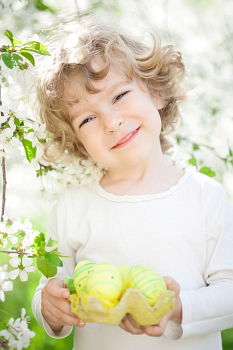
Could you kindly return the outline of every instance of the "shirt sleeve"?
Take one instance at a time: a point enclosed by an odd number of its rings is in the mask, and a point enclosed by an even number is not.
[[[204,335],[210,333],[233,327],[233,206],[224,191],[221,185],[216,182],[212,189],[205,192],[203,204],[205,218],[206,236],[206,264],[203,275],[206,285],[196,290],[185,290],[181,291],[181,296],[183,312],[182,328],[183,332],[183,337]]]
[[[67,211],[64,201],[60,199],[54,208],[51,212],[49,216],[48,225],[48,236],[57,241],[58,250],[61,254],[67,257],[62,258],[63,263],[63,267],[58,267],[57,273],[55,277],[63,279],[69,276],[73,276],[74,267],[75,261],[75,251],[68,245],[67,234],[66,230],[69,228],[66,221],[68,220],[66,211]],[[64,326],[60,332],[55,334],[49,325],[44,318],[42,314],[41,307],[41,291],[46,284],[50,278],[42,276],[40,280],[39,284],[35,292],[32,302],[32,310],[34,315],[38,322],[45,330],[48,335],[53,338],[63,338],[67,336],[71,333],[73,326]]]

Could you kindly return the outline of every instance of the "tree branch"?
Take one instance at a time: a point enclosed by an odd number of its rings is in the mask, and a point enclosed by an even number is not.
[[[2,195],[2,202],[1,217],[1,221],[3,221],[3,218],[5,210],[6,194],[6,187],[7,183],[6,178],[6,167],[5,158],[3,155],[2,160],[2,165],[1,163],[2,169],[3,186]],[[0,83],[0,106],[2,106],[1,93],[1,80]],[[0,79],[1,77],[1,64],[0,66]],[[1,117],[3,113],[1,111]]]
[[[0,250],[0,253],[13,254],[28,255],[32,257],[31,253],[19,251],[13,250]]]
[[[2,157],[2,176],[3,184],[2,197],[2,201],[1,218],[1,223],[4,219],[5,208],[6,198],[6,187],[7,183],[6,178],[6,172],[5,157]]]

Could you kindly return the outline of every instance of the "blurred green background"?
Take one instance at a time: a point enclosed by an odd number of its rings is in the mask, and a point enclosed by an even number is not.
[[[4,39],[3,32],[7,29],[11,30],[17,39],[25,41],[38,39],[46,44],[46,36],[49,32],[47,28],[55,26],[62,22],[68,22],[70,18],[78,17],[81,12],[87,14],[93,12],[107,17],[120,24],[124,29],[136,34],[151,29],[159,33],[163,43],[173,43],[182,52],[187,69],[187,78],[186,85],[189,95],[181,110],[183,121],[180,126],[179,137],[179,146],[177,143],[177,158],[187,161],[194,153],[199,166],[206,165],[213,169],[217,175],[217,179],[223,184],[229,197],[233,199],[233,173],[232,169],[233,161],[231,150],[233,150],[232,98],[233,94],[233,0],[227,0],[80,0],[0,0],[0,34],[1,44]],[[7,212],[9,217],[27,217],[33,221],[36,229],[45,231],[47,216],[52,202],[62,187],[60,182],[58,188],[47,179],[37,179],[34,170],[27,164],[23,163],[23,157],[16,151],[12,158],[7,160]],[[7,313],[11,317],[18,318],[23,306],[30,317],[30,328],[37,334],[32,340],[29,349],[36,350],[47,349],[72,349],[72,335],[63,340],[55,340],[47,336],[43,329],[38,325],[31,311],[31,301],[40,277],[39,273],[29,274],[29,280],[26,284],[19,281],[14,281],[14,291],[6,293],[6,303],[0,303],[0,309]],[[4,96],[4,101],[11,106],[17,101],[29,103],[27,93],[29,87],[27,76],[14,73],[11,83],[13,90]],[[224,350],[233,350],[233,330],[224,330],[222,334]],[[0,254],[0,266],[7,261],[6,255]],[[202,145],[197,149],[196,144]],[[41,188],[46,189],[42,193]]]

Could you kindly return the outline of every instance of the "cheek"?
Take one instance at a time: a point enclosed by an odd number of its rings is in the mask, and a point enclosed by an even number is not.
[[[151,104],[148,104],[144,111],[145,111],[145,120],[148,124],[151,129],[152,127],[152,129],[160,132],[161,130],[161,118],[159,112],[154,104],[150,103]]]
[[[82,143],[87,152],[91,158],[96,161],[99,161],[103,154],[103,150],[101,146],[101,143],[96,136],[97,135],[91,136],[86,138],[82,140]]]
[[[88,154],[92,156],[93,150],[95,149],[94,147],[94,143],[92,139],[92,141],[89,139],[84,139],[86,140],[81,140],[82,143],[84,147],[88,153]]]

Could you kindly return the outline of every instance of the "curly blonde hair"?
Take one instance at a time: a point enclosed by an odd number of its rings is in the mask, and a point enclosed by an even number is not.
[[[39,113],[41,121],[45,123],[51,139],[45,144],[45,160],[54,161],[65,154],[82,158],[88,158],[87,152],[76,136],[68,110],[69,102],[63,98],[64,84],[75,72],[80,78],[80,82],[84,85],[88,92],[96,93],[92,83],[96,80],[103,79],[107,74],[111,66],[120,66],[123,71],[129,79],[139,78],[147,87],[150,93],[162,97],[165,106],[159,111],[162,124],[162,130],[160,136],[161,147],[164,153],[172,146],[166,136],[175,129],[179,116],[178,102],[185,97],[180,85],[185,70],[181,55],[172,45],[162,46],[157,38],[152,34],[153,43],[152,47],[136,40],[112,26],[91,21],[84,18],[79,25],[78,29],[71,35],[69,41],[60,45],[59,49],[52,54],[53,62],[41,74],[37,88],[37,96],[39,104]],[[100,55],[105,64],[103,69],[97,72],[91,69],[90,60],[96,55]]]

